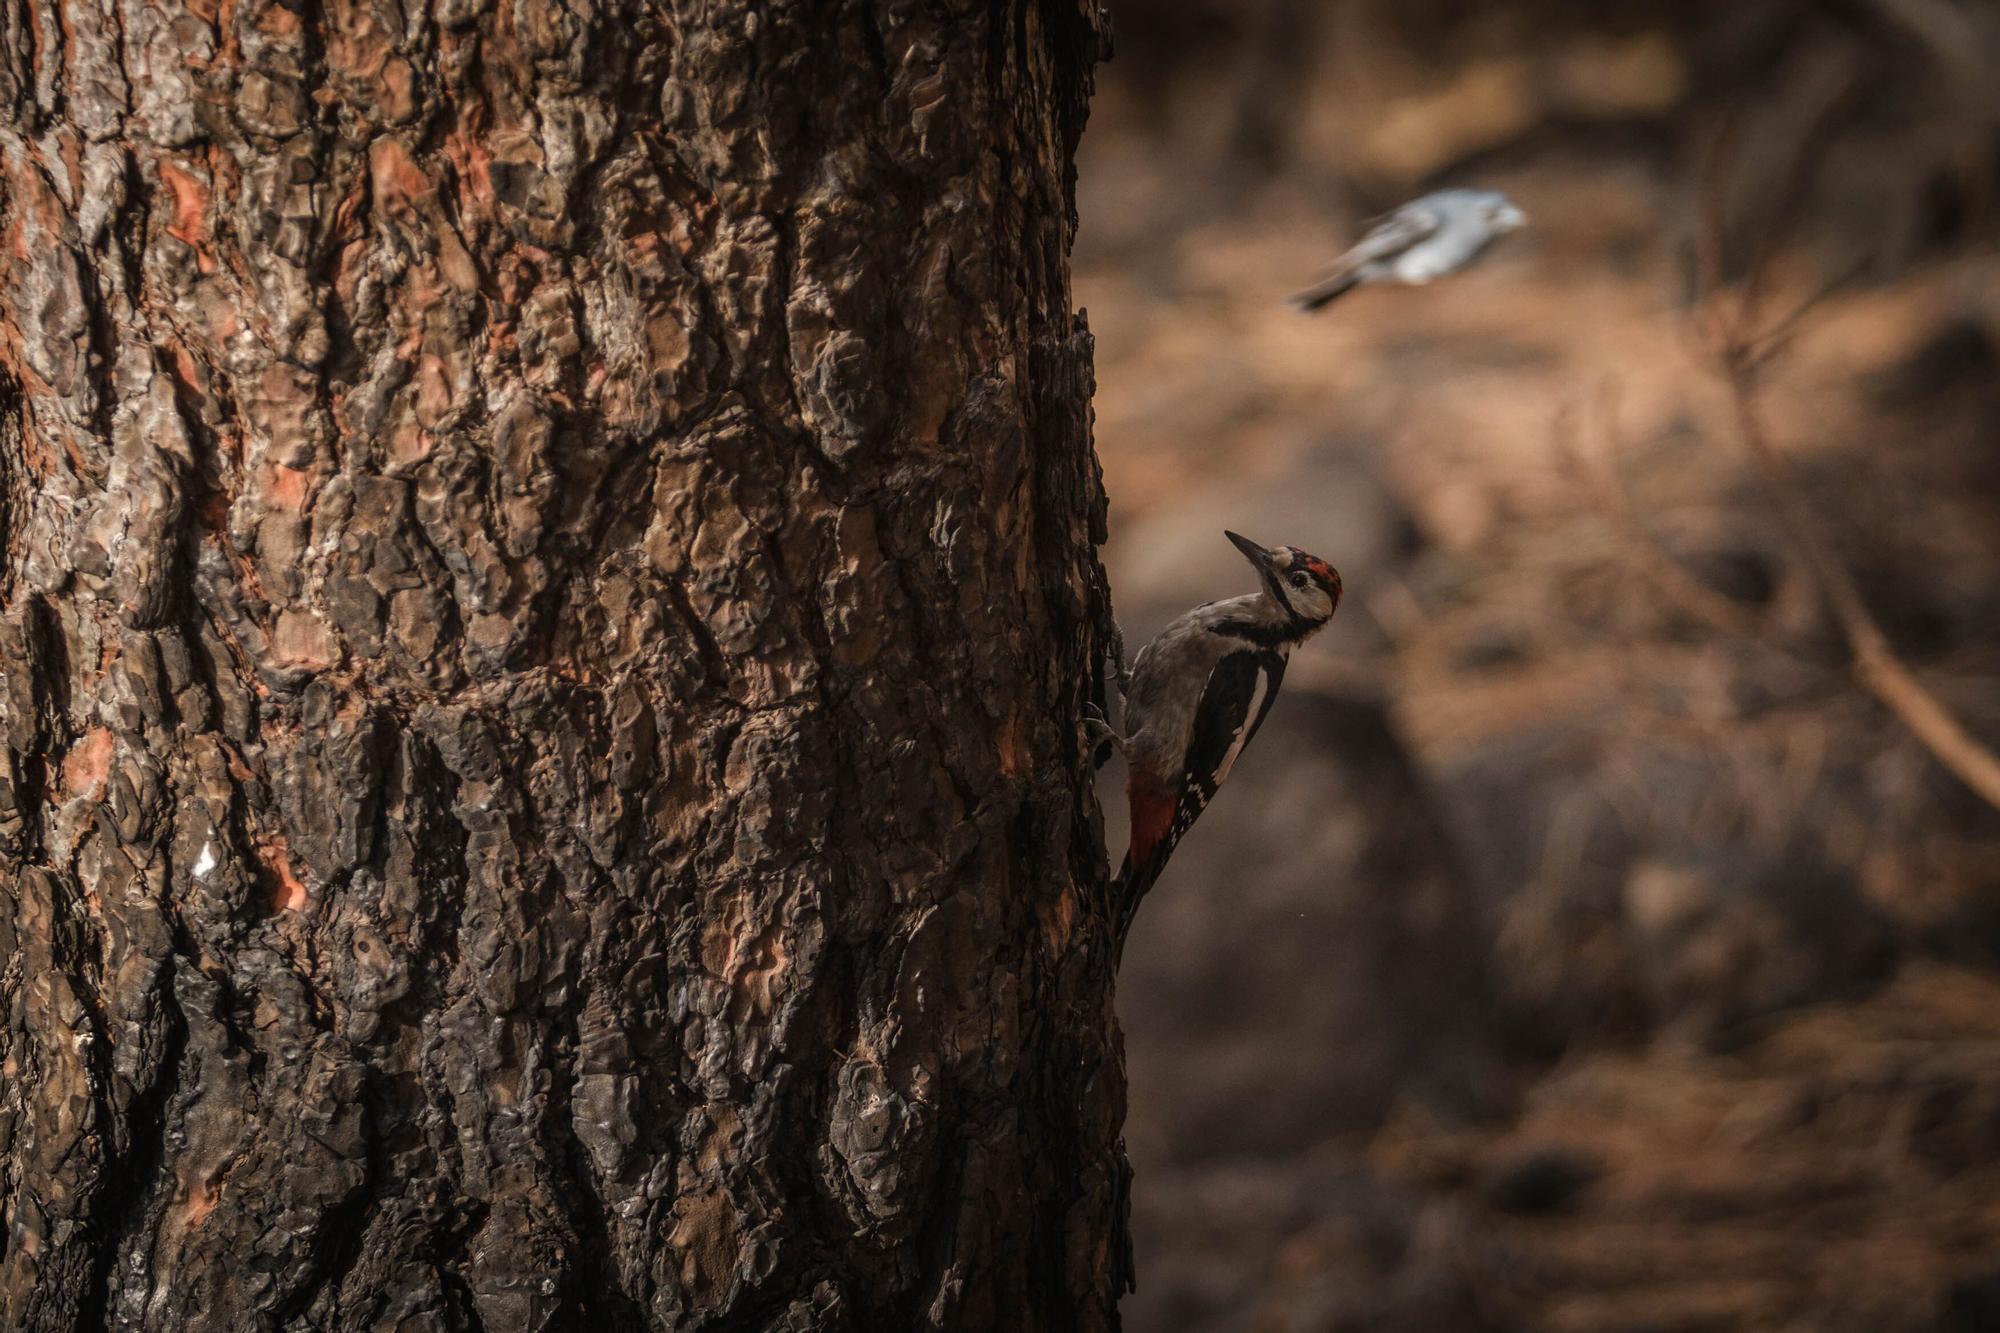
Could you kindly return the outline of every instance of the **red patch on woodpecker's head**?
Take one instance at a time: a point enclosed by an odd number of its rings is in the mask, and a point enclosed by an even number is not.
[[[1326,561],[1296,547],[1282,546],[1273,550],[1265,567],[1265,574],[1276,594],[1296,616],[1300,613],[1280,584],[1289,583],[1294,590],[1303,590],[1307,585],[1305,580],[1310,579],[1328,599],[1330,604],[1324,616],[1315,615],[1316,622],[1323,624],[1338,606],[1342,595],[1342,582],[1338,571]]]
[[[1319,586],[1330,599],[1333,609],[1337,609],[1343,592],[1342,582],[1338,571],[1327,562],[1318,557],[1294,548],[1288,548],[1292,568],[1305,571]]]

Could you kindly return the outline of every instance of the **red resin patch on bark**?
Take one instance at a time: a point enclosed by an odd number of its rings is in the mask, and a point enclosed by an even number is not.
[[[216,1208],[222,1192],[218,1182],[204,1185],[193,1191],[181,1211],[180,1222],[184,1230],[195,1230],[203,1225]]]
[[[99,727],[93,729],[75,744],[65,758],[62,767],[65,789],[73,796],[97,796],[106,778],[114,748],[114,737],[108,729]]]
[[[258,859],[268,873],[272,882],[271,907],[273,911],[305,911],[310,901],[306,887],[293,870],[287,841],[280,835],[273,834],[257,839],[253,845]]]
[[[304,510],[310,475],[305,471],[276,464],[268,465],[265,495],[273,505],[294,511]]]
[[[291,37],[302,31],[303,25],[301,18],[290,10],[276,3],[265,6],[257,11],[255,25],[260,32],[266,35],[277,37]]]
[[[172,347],[173,365],[175,376],[186,391],[200,397],[206,396],[201,387],[201,378],[199,368],[192,355],[184,345],[177,344]]]
[[[159,163],[159,175],[173,196],[174,217],[166,228],[167,234],[184,243],[196,252],[198,267],[205,274],[215,271],[216,263],[207,246],[207,214],[209,203],[209,188],[197,177],[168,161]]]
[[[493,158],[490,150],[477,136],[483,132],[478,126],[466,127],[447,135],[443,143],[443,155],[452,167],[460,219],[490,219],[495,199],[490,169]]]
[[[377,207],[393,210],[431,193],[432,185],[397,138],[385,136],[371,146],[369,154],[372,189]]]
[[[312,613],[298,610],[286,610],[280,613],[270,639],[271,654],[276,661],[285,665],[321,669],[331,666],[338,657],[338,647],[325,623]]]

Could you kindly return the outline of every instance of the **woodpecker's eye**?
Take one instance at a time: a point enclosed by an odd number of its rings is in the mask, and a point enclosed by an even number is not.
[[[1307,587],[1309,581],[1307,575],[1302,572],[1294,572],[1290,577],[1289,581],[1294,588],[1303,589]]]

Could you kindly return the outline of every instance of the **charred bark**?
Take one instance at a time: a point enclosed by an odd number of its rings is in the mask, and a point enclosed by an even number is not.
[[[1125,1277],[1120,1068],[1090,776],[1075,724],[1107,621],[1101,490],[1089,442],[1090,342],[1067,291],[1071,163],[1100,32],[1089,0],[941,4],[345,3],[303,11],[268,0],[7,0],[0,19],[0,547],[0,1327],[31,1330],[1109,1328]]]

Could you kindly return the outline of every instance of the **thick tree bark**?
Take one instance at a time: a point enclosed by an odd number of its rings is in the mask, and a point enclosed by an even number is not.
[[[0,1327],[26,1330],[1108,1328],[1124,1278],[1122,1076],[1111,1006],[1101,851],[1077,720],[1106,626],[1101,491],[1089,442],[1090,342],[1068,301],[1069,171],[1100,33],[1091,0],[984,4],[345,0],[320,13],[264,0],[5,0],[0,19],[0,545],[0,1191]]]

